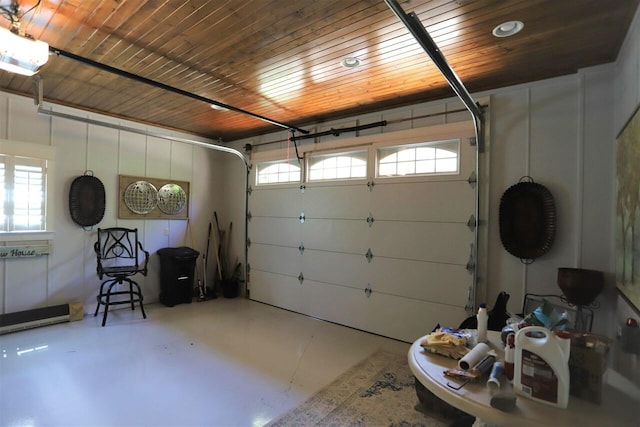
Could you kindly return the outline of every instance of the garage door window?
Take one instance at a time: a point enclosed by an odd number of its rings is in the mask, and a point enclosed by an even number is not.
[[[256,184],[259,185],[285,183],[300,182],[301,178],[301,169],[297,164],[291,164],[287,159],[282,161],[258,163],[257,165]]]
[[[367,169],[367,150],[344,153],[336,153],[325,155],[315,155],[310,157],[309,162],[309,167],[308,180],[313,181],[366,178]]]
[[[378,176],[398,176],[457,173],[459,170],[459,140],[442,141],[407,145],[386,147],[377,150],[378,167]]]

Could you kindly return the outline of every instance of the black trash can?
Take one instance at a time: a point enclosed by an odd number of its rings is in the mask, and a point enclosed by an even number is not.
[[[161,271],[160,286],[161,284],[160,300],[163,304],[170,307],[182,303],[191,303],[193,295],[195,266],[200,252],[188,247],[182,247],[170,248],[160,248],[157,252],[160,257]]]

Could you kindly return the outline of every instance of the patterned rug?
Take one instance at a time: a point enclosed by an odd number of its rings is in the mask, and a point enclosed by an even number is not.
[[[443,427],[451,424],[452,420],[435,409],[431,411],[421,404],[417,397],[414,377],[408,365],[406,356],[383,351],[378,351],[343,374],[337,379],[301,405],[266,426],[271,427],[298,426],[348,426]]]

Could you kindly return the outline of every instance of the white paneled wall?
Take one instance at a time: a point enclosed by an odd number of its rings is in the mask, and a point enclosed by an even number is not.
[[[54,147],[56,151],[49,196],[54,202],[48,216],[50,229],[53,233],[51,253],[47,256],[0,260],[0,314],[78,301],[83,302],[85,312],[93,312],[98,283],[93,245],[96,238],[95,230],[84,230],[70,219],[68,207],[68,193],[72,180],[89,170],[104,183],[106,191],[106,206],[104,219],[95,227],[122,226],[139,228],[145,248],[151,252],[150,270],[147,277],[139,277],[147,302],[159,301],[159,259],[155,252],[162,247],[189,246],[204,252],[207,226],[215,209],[220,210],[224,167],[219,167],[230,155],[213,151],[201,146],[117,130],[112,128],[38,114],[32,99],[0,92],[0,138],[14,141],[41,144]],[[118,206],[118,178],[119,174],[190,181],[190,221],[192,232],[187,233],[187,220],[122,220],[117,218]],[[144,129],[143,125],[62,107],[55,106],[56,111],[116,124]],[[153,132],[206,142],[204,139],[155,128]],[[10,237],[0,235],[0,244],[8,244]]]
[[[492,305],[500,291],[507,291],[511,296],[508,307],[513,312],[521,312],[524,293],[561,293],[556,283],[557,267],[581,267],[613,272],[611,234],[613,171],[613,95],[614,66],[610,64],[584,70],[577,74],[473,95],[478,101],[490,104],[488,129],[489,133],[487,150],[481,157],[481,173],[484,177],[481,216],[483,231],[480,247],[487,260],[487,271],[480,271],[478,290],[478,302],[485,300]],[[504,191],[519,181],[522,176],[531,176],[535,181],[548,187],[555,198],[557,210],[557,237],[551,251],[527,266],[503,249],[499,235],[499,202]],[[448,99],[335,122],[324,123],[318,128],[339,128],[341,123],[362,124],[383,120],[396,121],[388,127],[366,130],[366,134],[383,133],[468,119],[467,112],[424,118],[419,118],[425,114],[461,109],[461,103],[455,99]],[[249,142],[261,150],[286,147],[286,132],[280,132],[236,142],[239,149]],[[597,315],[594,329],[610,335],[612,327],[610,318],[615,309],[615,300],[605,299]],[[610,292],[615,292],[615,283],[611,280],[608,286]],[[242,172],[239,168],[233,171],[238,178]],[[274,141],[282,142],[264,145],[259,144]],[[332,137],[323,137],[324,142]],[[230,200],[231,205],[239,202]]]

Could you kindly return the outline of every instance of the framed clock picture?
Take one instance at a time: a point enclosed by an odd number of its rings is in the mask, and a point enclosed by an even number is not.
[[[124,219],[187,219],[189,212],[189,182],[166,179],[119,175],[119,192],[118,217]]]

